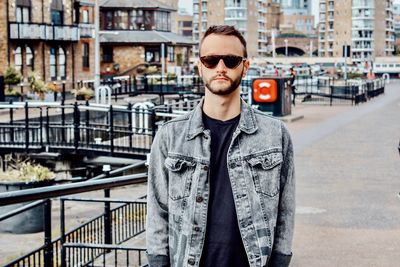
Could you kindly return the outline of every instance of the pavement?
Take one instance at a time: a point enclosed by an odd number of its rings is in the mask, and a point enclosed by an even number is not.
[[[286,122],[294,143],[297,186],[296,222],[293,249],[292,267],[368,266],[384,267],[399,266],[400,258],[400,157],[397,149],[400,136],[400,81],[393,81],[386,86],[386,93],[358,106],[342,103],[332,106],[325,104],[297,103],[292,110],[292,116],[300,119]],[[42,244],[43,233],[20,235],[0,233],[0,265]],[[85,209],[78,204],[69,204],[67,211],[69,228],[83,222],[96,212],[102,212],[101,207],[87,204]],[[141,196],[147,190],[145,184],[111,191],[111,197],[132,198]],[[59,235],[58,220],[59,210],[58,201],[53,201],[54,236]],[[83,195],[102,197],[102,192],[91,192]],[[143,239],[131,241],[143,244]]]

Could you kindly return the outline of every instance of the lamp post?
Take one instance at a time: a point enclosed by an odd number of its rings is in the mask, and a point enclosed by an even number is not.
[[[288,40],[286,39],[284,39],[285,45],[285,55],[287,58],[288,54]]]

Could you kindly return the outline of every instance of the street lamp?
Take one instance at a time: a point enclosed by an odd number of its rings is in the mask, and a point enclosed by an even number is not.
[[[285,55],[287,58],[288,54],[288,40],[286,39],[284,39],[285,45]]]

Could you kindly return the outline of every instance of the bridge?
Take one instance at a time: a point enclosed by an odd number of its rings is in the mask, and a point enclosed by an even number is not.
[[[286,34],[284,35],[280,35],[275,38],[275,50],[278,55],[286,55],[286,41],[287,43],[287,49],[288,51],[287,56],[301,56],[310,54],[311,42],[312,44],[312,54],[316,55],[318,47],[318,38],[310,38],[306,36],[293,34]]]

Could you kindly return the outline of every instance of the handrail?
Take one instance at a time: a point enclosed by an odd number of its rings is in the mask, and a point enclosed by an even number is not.
[[[127,170],[133,169],[137,167],[144,166],[146,162],[147,161],[142,161],[137,163],[136,163],[126,166],[120,168],[115,170],[111,171],[109,175],[112,176],[116,175],[117,174],[121,173]],[[90,179],[91,180],[95,180],[102,179],[106,177],[106,173],[105,175],[104,173]]]
[[[56,185],[32,189],[29,189],[17,191],[12,191],[4,193],[0,193],[0,206],[21,203],[29,201],[39,200],[66,195],[86,192],[122,186],[140,183],[147,181],[147,173],[140,173],[142,174],[129,175],[92,181],[86,181],[63,185]]]
[[[11,211],[7,213],[0,216],[0,221],[6,220],[7,219],[25,211],[38,206],[45,203],[48,200],[44,199],[46,200],[39,200],[32,203],[30,203],[19,208]]]

